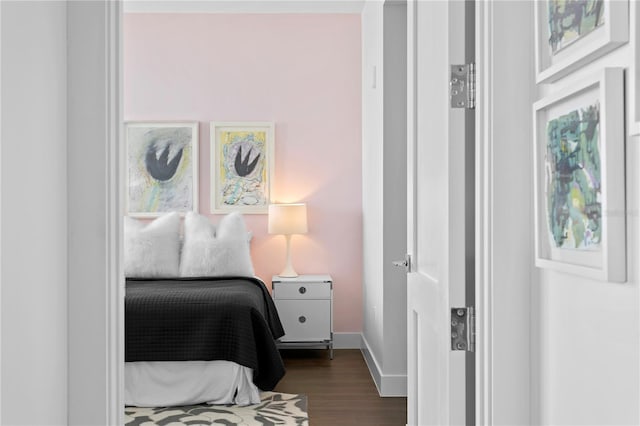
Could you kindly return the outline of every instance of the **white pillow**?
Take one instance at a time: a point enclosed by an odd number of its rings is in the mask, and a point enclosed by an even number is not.
[[[208,277],[233,276],[254,277],[254,270],[250,254],[250,247],[247,239],[248,235],[242,215],[236,212],[231,213],[223,217],[217,227],[211,224],[208,218],[193,212],[188,212],[185,218],[184,237],[180,265],[180,277]]]
[[[177,211],[163,215],[147,224],[129,217],[125,217],[124,224],[124,271],[126,277],[145,278],[170,278],[179,276],[180,244],[180,217]]]

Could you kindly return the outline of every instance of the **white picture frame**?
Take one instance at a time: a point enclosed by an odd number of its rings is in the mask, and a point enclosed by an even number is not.
[[[635,34],[635,39],[634,43],[635,51],[635,62],[632,66],[631,80],[631,98],[630,102],[631,108],[630,135],[635,136],[640,135],[640,30],[636,25]],[[635,19],[635,22],[640,22],[640,2],[634,1],[632,4],[632,19]]]
[[[247,214],[267,214],[271,199],[275,160],[275,126],[273,122],[210,122],[210,186],[211,190],[210,207],[211,213],[218,214],[223,214],[235,211]]]
[[[537,267],[548,268],[593,279],[615,282],[626,282],[625,185],[623,68],[607,68],[576,84],[565,87],[533,104],[534,136],[533,140],[534,176],[535,261]]]
[[[132,217],[158,217],[164,213],[176,211],[183,214],[189,211],[198,211],[199,164],[199,127],[197,122],[173,121],[130,121],[125,123],[126,192],[125,197],[126,213]]]
[[[534,1],[535,31],[535,51],[536,83],[552,83],[599,57],[628,42],[629,38],[629,0],[602,0],[602,24],[593,28],[584,29],[585,33],[577,35],[572,32],[574,38],[564,43],[553,52],[551,39],[556,39],[556,47],[560,42],[560,36],[551,37],[549,13],[550,5],[553,0]]]

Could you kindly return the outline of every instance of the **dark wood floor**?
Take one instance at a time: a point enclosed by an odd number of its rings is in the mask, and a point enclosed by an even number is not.
[[[334,350],[334,360],[329,360],[327,350],[298,350],[288,349],[281,352],[288,372],[278,385],[274,391],[289,393],[301,393],[307,395],[310,426],[358,425],[379,426],[406,426],[406,398],[380,398],[360,350]]]

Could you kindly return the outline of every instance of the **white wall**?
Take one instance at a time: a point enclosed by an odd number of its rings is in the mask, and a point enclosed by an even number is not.
[[[493,400],[481,419],[490,419],[492,424],[640,424],[640,321],[639,296],[640,196],[640,150],[638,138],[626,140],[627,248],[628,282],[622,284],[597,281],[534,267],[533,250],[532,130],[531,102],[609,65],[626,68],[626,97],[627,111],[635,98],[629,86],[630,69],[637,55],[635,42],[625,45],[553,84],[536,87],[533,60],[533,2],[492,2],[488,7],[492,19],[491,52],[481,60],[490,61],[487,93],[479,92],[479,103],[489,96],[492,118],[488,131],[491,147],[488,151],[491,167],[489,176],[490,196],[486,201],[491,207],[489,247],[493,261],[489,266],[492,330],[489,391]],[[638,2],[631,2],[631,16],[637,16]],[[632,34],[636,34],[638,21],[631,18]],[[527,344],[521,337],[531,330],[531,340]],[[519,198],[517,211],[512,208],[516,194]],[[480,84],[488,82],[480,75]],[[488,70],[480,66],[479,73]]]
[[[407,275],[405,269],[392,266],[393,261],[403,260],[407,247],[407,176],[406,172],[407,156],[407,9],[405,1],[386,1],[384,7],[384,61],[383,84],[384,109],[383,150],[384,167],[383,232],[383,252],[384,344],[383,367],[385,375],[397,383],[384,386],[384,394],[394,393],[394,388],[404,389],[403,396],[406,392],[407,356]]]
[[[492,374],[488,382],[492,405],[481,407],[483,420],[496,424],[640,424],[640,344],[638,251],[640,240],[638,217],[640,181],[637,165],[640,161],[640,152],[637,139],[626,140],[627,245],[628,283],[621,284],[596,281],[533,267],[532,164],[532,101],[554,92],[558,87],[608,66],[626,67],[628,84],[629,68],[635,59],[634,44],[628,44],[586,66],[553,85],[535,87],[533,59],[533,2],[493,2],[481,10],[488,9],[492,25],[489,37],[492,50],[479,60],[489,61],[489,67],[480,66],[479,73],[490,72],[489,76],[479,75],[481,85],[489,82],[486,94],[479,90],[479,103],[489,97],[492,118],[486,130],[491,146],[487,151],[490,164],[488,203],[491,211],[488,240],[492,261],[488,268],[492,330],[488,364]],[[626,103],[628,108],[633,99],[627,83]],[[516,211],[511,207],[517,194],[520,208]],[[631,19],[633,35],[637,30],[637,19]],[[530,329],[531,341],[526,343],[520,336],[527,336]],[[630,2],[633,17],[638,4]]]
[[[362,108],[362,137],[363,201],[363,312],[364,316],[363,331],[365,345],[374,358],[381,358],[377,361],[382,362],[383,344],[383,298],[384,294],[383,279],[384,270],[383,243],[383,191],[384,181],[383,152],[384,129],[383,122],[383,79],[384,75],[383,58],[383,1],[366,2],[362,14],[362,69],[363,73],[362,84],[363,103]]]
[[[403,259],[406,252],[406,30],[406,4],[402,2],[390,2],[372,1],[365,4],[362,14],[363,76],[362,145],[363,187],[363,305],[364,309],[363,336],[363,352],[373,378],[382,396],[406,395],[406,274],[404,269],[392,267],[392,261]]]
[[[627,283],[617,283],[596,281],[549,270],[538,270],[532,285],[532,320],[535,326],[531,351],[537,363],[533,372],[536,406],[532,422],[545,424],[640,424],[640,261],[640,224],[639,220],[640,192],[640,146],[637,138],[626,140],[627,248]],[[630,68],[637,54],[635,42],[623,46],[552,85],[539,87],[539,98],[551,93],[557,88],[606,67],[623,67],[626,71],[626,104],[628,113],[634,95],[630,90]],[[630,19],[633,34],[637,31],[638,19]],[[639,3],[631,1],[632,17]]]
[[[1,215],[2,244],[0,262],[2,295],[1,316],[1,424],[50,425],[67,423],[67,225],[66,153],[66,4],[62,2],[4,2],[0,3],[1,17],[1,74],[2,110]]]

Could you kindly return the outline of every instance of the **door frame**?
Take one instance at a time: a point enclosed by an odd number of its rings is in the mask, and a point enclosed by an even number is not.
[[[501,419],[500,412],[505,408],[497,398],[495,374],[508,374],[510,369],[530,371],[530,359],[512,360],[507,367],[495,365],[493,361],[504,353],[496,353],[496,341],[506,338],[518,345],[530,346],[530,321],[528,312],[519,318],[516,326],[524,331],[517,335],[505,335],[502,330],[495,327],[495,308],[506,303],[495,284],[496,270],[500,266],[493,256],[496,228],[493,224],[496,206],[494,202],[494,166],[496,145],[494,139],[494,102],[498,102],[493,91],[494,65],[501,56],[494,37],[495,1],[476,3],[476,44],[477,94],[479,101],[476,108],[476,300],[477,321],[476,372],[476,423],[489,425]],[[114,287],[103,290],[106,303],[104,322],[108,335],[104,342],[107,359],[105,383],[95,383],[96,387],[106,386],[104,410],[108,424],[121,424],[123,420],[124,381],[122,371],[124,359],[124,307],[123,290],[117,285],[122,268],[121,232],[122,228],[122,187],[122,170],[116,167],[122,161],[119,145],[122,139],[122,27],[123,11],[121,2],[105,1],[107,23],[103,41],[107,52],[105,63],[108,91],[105,95],[106,106],[103,110],[106,127],[105,150],[110,170],[106,184],[108,209],[106,213],[107,248],[103,262]],[[521,423],[530,423],[531,401],[528,390],[509,389],[520,394],[522,412]],[[524,285],[520,295],[529,297]],[[74,232],[74,224],[70,224],[70,232]]]
[[[475,245],[476,263],[475,283],[476,287],[476,418],[477,424],[492,425],[493,421],[492,365],[493,367],[492,348],[493,332],[491,311],[492,307],[491,235],[492,224],[491,183],[491,152],[490,145],[492,138],[491,129],[491,99],[489,90],[491,71],[491,35],[492,16],[486,3],[480,2],[476,6],[476,119],[476,223],[475,227],[476,237]]]
[[[107,419],[116,421],[116,424],[124,424],[124,364],[125,360],[124,325],[124,298],[125,294],[124,277],[123,237],[124,223],[123,213],[125,204],[123,187],[125,180],[124,166],[125,162],[124,132],[123,59],[123,2],[107,2],[107,43],[108,47],[107,72],[108,77],[107,92],[108,97],[106,122],[108,123],[107,140],[110,144],[108,148],[108,162],[110,175],[107,228],[110,232],[107,236],[109,251],[107,249],[109,276],[116,285],[110,286],[108,290],[107,313],[109,320],[107,336],[109,345],[107,395],[110,401]]]
[[[114,425],[124,423],[124,278],[122,237],[123,223],[123,176],[124,152],[121,148],[123,121],[122,76],[122,0],[112,1],[104,0],[97,2],[69,2],[67,9],[67,73],[69,82],[67,91],[68,174],[68,286],[68,376],[67,391],[68,421],[69,425],[98,424]],[[87,158],[94,159],[89,167]]]
[[[504,220],[504,201],[519,189],[523,195],[523,206],[532,205],[532,190],[530,169],[532,161],[531,136],[533,131],[530,112],[535,92],[535,80],[533,74],[533,13],[527,9],[533,2],[478,1],[476,6],[476,296],[476,424],[535,424],[536,399],[532,369],[535,359],[532,344],[534,333],[530,314],[535,295],[534,282],[532,209]],[[525,128],[524,150],[515,151],[511,143],[514,137],[513,128]],[[514,268],[512,262],[505,260],[500,250],[509,245],[520,268]],[[509,108],[511,124],[502,125],[500,119],[505,113],[505,108]],[[506,42],[501,37],[505,32],[522,35]],[[527,54],[515,60],[511,56],[514,48]],[[521,95],[514,98],[515,91]],[[520,239],[513,238],[516,233]]]

